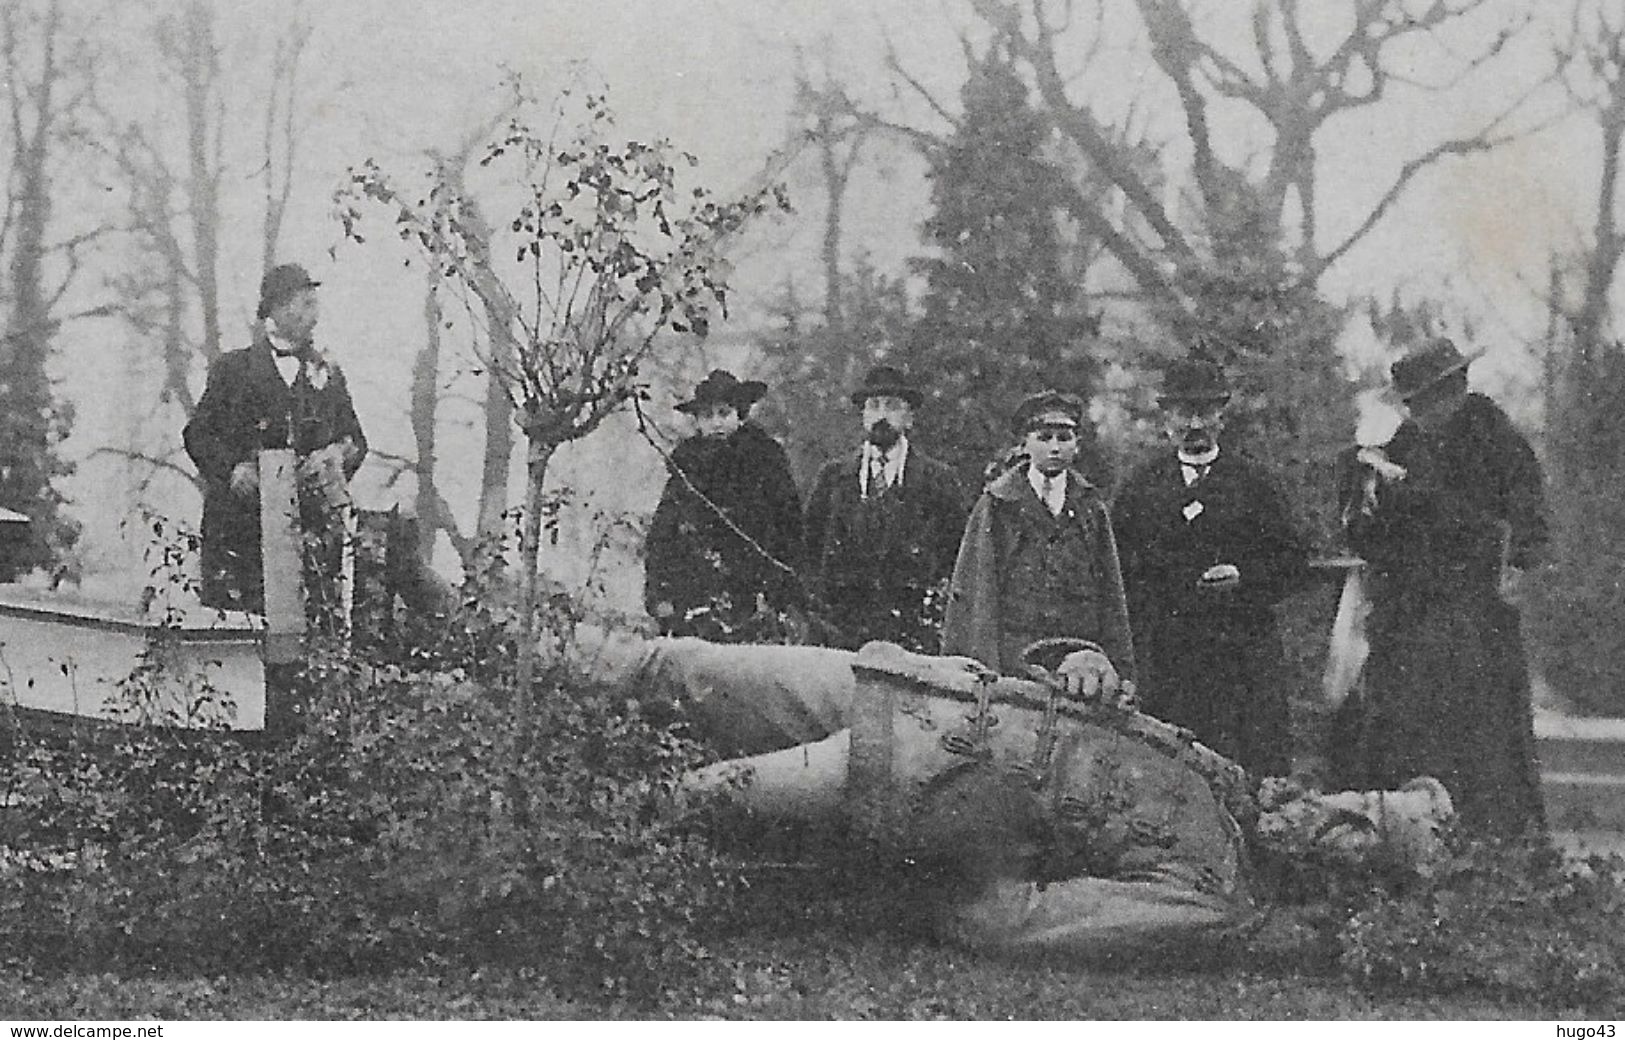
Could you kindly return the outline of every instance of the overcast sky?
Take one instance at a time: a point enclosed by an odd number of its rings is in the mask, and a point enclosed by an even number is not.
[[[306,59],[296,191],[283,238],[283,258],[304,260],[325,283],[323,329],[358,386],[358,406],[376,444],[403,455],[411,450],[404,419],[406,372],[422,335],[421,280],[387,244],[347,245],[330,215],[330,194],[347,167],[369,157],[404,168],[430,149],[450,148],[495,104],[504,68],[520,72],[544,95],[567,83],[605,87],[629,137],[667,136],[701,157],[704,178],[723,191],[746,184],[786,139],[796,62],[833,69],[859,94],[905,119],[932,126],[929,108],[895,88],[882,63],[888,40],[920,83],[952,107],[963,75],[957,35],[976,24],[957,0],[337,0],[302,8],[315,30]],[[1597,157],[1583,123],[1570,118],[1489,156],[1446,162],[1424,177],[1382,225],[1326,278],[1326,290],[1341,299],[1366,294],[1440,297],[1451,314],[1474,320],[1491,355],[1477,373],[1495,387],[1511,386],[1529,362],[1524,347],[1546,324],[1539,299],[1551,249],[1571,248],[1592,221]],[[1528,89],[1550,65],[1551,5],[1491,0],[1491,8],[1442,47],[1420,46],[1404,55],[1410,78],[1438,82],[1508,15],[1526,10],[1537,22],[1496,62],[1446,93],[1401,87],[1377,110],[1350,116],[1319,143],[1322,238],[1333,242],[1354,225],[1408,157],[1446,135],[1475,129]],[[262,202],[254,170],[270,45],[291,7],[246,0],[218,0],[234,124],[228,133],[227,240],[221,268],[228,339],[245,341],[258,278]],[[919,161],[893,146],[878,150],[849,198],[846,249],[895,274],[918,246],[926,192]],[[1105,42],[1074,88],[1109,114],[1137,105],[1152,140],[1179,141],[1179,116],[1165,82],[1147,68],[1143,33],[1126,3],[1112,3],[1102,27]],[[823,203],[808,169],[788,170],[799,213],[761,231],[737,272],[739,310],[747,315],[792,277],[814,301],[821,290],[815,259]],[[76,452],[128,435],[128,372],[105,364],[105,329],[74,346],[68,390],[82,401]],[[1198,0],[1197,15],[1204,30],[1242,50],[1246,5],[1233,0]],[[1225,161],[1245,164],[1260,148],[1259,128],[1218,105],[1218,143]],[[126,67],[118,102],[134,118],[171,108],[142,71]],[[122,5],[117,24],[134,44],[160,4]],[[1534,125],[1555,111],[1553,90],[1535,94],[1521,122]],[[105,473],[91,464],[75,484],[76,496],[88,505]],[[1333,0],[1308,4],[1334,34],[1344,5]]]

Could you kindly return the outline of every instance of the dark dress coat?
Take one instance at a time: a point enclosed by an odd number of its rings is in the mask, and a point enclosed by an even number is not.
[[[290,388],[277,369],[269,340],[262,333],[250,347],[222,355],[210,368],[206,389],[183,433],[184,445],[202,477],[204,496],[202,524],[202,601],[209,606],[263,611],[263,576],[260,546],[259,494],[239,495],[230,490],[230,475],[237,464],[255,459],[259,450],[291,448],[301,456],[348,439],[356,448],[344,464],[347,478],[360,466],[367,447],[342,371],[332,362],[321,363],[325,373],[311,379],[301,374]],[[302,495],[301,514],[307,526],[312,518]]]
[[[1258,775],[1283,775],[1289,770],[1291,746],[1283,650],[1273,607],[1285,597],[1308,584],[1308,545],[1269,475],[1257,463],[1225,450],[1193,485],[1186,486],[1178,457],[1170,452],[1134,472],[1116,496],[1113,515],[1141,678],[1142,709],[1151,715],[1193,731],[1198,739]],[[1217,593],[1198,590],[1198,576],[1221,562],[1236,565],[1242,579],[1237,587]],[[1186,506],[1199,501],[1202,510],[1187,520]]]
[[[768,636],[757,628],[757,599],[762,595],[771,614],[797,603],[794,569],[800,563],[801,505],[786,454],[778,442],[748,421],[727,438],[692,437],[678,444],[670,459],[671,472],[655,512],[646,541],[645,604],[652,616],[658,603],[671,603],[675,613],[661,622],[666,633],[732,641]],[[754,548],[740,532],[761,546]]]
[[[1357,719],[1351,782],[1389,788],[1420,774],[1434,776],[1448,787],[1464,827],[1481,833],[1518,834],[1543,826],[1543,811],[1534,756],[1530,687],[1517,610],[1500,597],[1498,585],[1503,561],[1525,566],[1547,537],[1540,468],[1531,447],[1496,404],[1473,393],[1457,413],[1434,434],[1405,422],[1385,448],[1390,459],[1408,470],[1403,480],[1381,486],[1371,511],[1359,509],[1359,479],[1351,481],[1348,532],[1352,547],[1367,561],[1372,612],[1367,623],[1370,650],[1364,698],[1348,702]]]
[[[1069,471],[1066,501],[1059,516],[1053,516],[1030,485],[1026,467],[1016,467],[994,480],[979,498],[966,525],[951,582],[943,633],[943,653],[973,657],[1002,675],[1020,674],[1019,651],[1034,640],[1067,635],[1099,643],[1123,679],[1135,679],[1135,660],[1113,526],[1102,494],[1076,470]]]
[[[813,589],[820,609],[841,632],[840,644],[854,649],[873,639],[889,640],[916,651],[935,652],[938,642],[930,595],[951,575],[968,508],[961,483],[950,467],[928,456],[911,442],[900,484],[864,499],[861,494],[862,449],[828,462],[820,470],[807,503],[803,527]]]

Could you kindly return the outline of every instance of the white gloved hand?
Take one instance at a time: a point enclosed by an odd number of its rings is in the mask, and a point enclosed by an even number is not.
[[[344,441],[319,448],[299,461],[302,476],[313,483],[329,506],[336,508],[349,504],[347,479],[344,469]]]
[[[1210,593],[1226,591],[1236,588],[1241,582],[1240,570],[1234,564],[1220,563],[1207,569],[1199,577],[1197,583],[1198,590]]]
[[[1097,650],[1079,650],[1066,655],[1056,670],[1055,675],[1062,683],[1068,696],[1087,701],[1103,701],[1116,704],[1121,694],[1121,680],[1114,666],[1105,654]]]
[[[237,463],[231,471],[229,481],[231,489],[237,495],[247,498],[256,493],[259,485],[258,464],[256,460],[252,459]]]
[[[1408,472],[1404,467],[1392,462],[1381,448],[1373,447],[1362,447],[1356,455],[1357,461],[1371,468],[1386,482],[1394,482],[1405,479]]]

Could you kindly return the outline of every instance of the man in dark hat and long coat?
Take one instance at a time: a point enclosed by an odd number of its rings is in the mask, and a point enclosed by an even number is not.
[[[1372,614],[1367,623],[1370,651],[1364,703],[1350,702],[1358,716],[1354,779],[1381,779],[1427,772],[1447,785],[1465,828],[1481,833],[1515,836],[1541,828],[1544,816],[1534,758],[1530,687],[1517,610],[1504,599],[1547,539],[1540,466],[1529,444],[1495,402],[1467,388],[1470,361],[1449,339],[1437,338],[1393,363],[1393,387],[1410,415],[1384,447],[1359,449],[1347,488],[1344,513],[1351,545],[1367,562]]]
[[[1085,405],[1077,396],[1049,390],[1027,397],[1017,409],[1012,426],[1022,436],[1025,464],[1010,468],[988,486],[972,510],[956,560],[944,624],[943,653],[972,657],[1001,675],[1023,676],[1022,650],[1039,639],[1078,638],[1099,645],[1121,678],[1134,678],[1135,662],[1113,529],[1102,493],[1074,467]]]
[[[859,450],[826,463],[819,472],[806,508],[804,530],[817,606],[840,633],[839,644],[854,649],[871,640],[886,640],[916,651],[936,652],[938,642],[932,598],[952,569],[966,514],[965,495],[952,469],[920,451],[909,436],[923,393],[897,368],[878,365],[849,397],[860,408],[865,438]]]
[[[1308,584],[1308,547],[1272,477],[1261,465],[1219,443],[1231,390],[1221,365],[1204,359],[1181,359],[1168,367],[1159,401],[1170,448],[1131,474],[1115,498],[1113,515],[1141,678],[1142,708],[1149,714],[1193,731],[1198,739],[1258,775],[1283,775],[1289,770],[1291,747],[1283,651],[1274,608],[1286,596]]]
[[[785,610],[799,603],[795,571],[801,559],[801,502],[782,446],[748,419],[751,406],[767,392],[764,382],[738,380],[732,373],[718,368],[697,385],[691,399],[677,405],[677,410],[692,417],[697,431],[678,445],[670,457],[670,474],[647,536],[645,606],[665,634],[698,636],[718,641],[778,641]]]
[[[298,263],[273,267],[262,279],[256,335],[250,347],[224,354],[211,365],[206,386],[182,437],[203,481],[201,600],[212,607],[264,611],[258,472],[258,452],[268,449],[292,449],[300,463],[300,519],[306,534],[323,533],[335,523],[334,505],[347,497],[346,483],[362,463],[367,447],[341,368],[313,343],[318,316],[317,284]]]

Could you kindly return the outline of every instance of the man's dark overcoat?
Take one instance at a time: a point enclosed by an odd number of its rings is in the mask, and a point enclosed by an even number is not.
[[[842,634],[841,644],[854,649],[875,638],[896,642],[912,650],[936,652],[937,644],[928,596],[951,575],[968,508],[962,485],[950,467],[924,454],[911,442],[900,483],[866,499],[861,495],[860,472],[864,460],[861,449],[823,465],[807,502],[804,529],[813,589]]]
[[[1285,775],[1290,764],[1291,743],[1282,646],[1273,607],[1308,582],[1307,544],[1271,478],[1257,463],[1226,450],[1194,484],[1186,485],[1179,459],[1171,452],[1135,471],[1117,494],[1112,513],[1141,677],[1141,704],[1147,713],[1192,730],[1198,739],[1258,775]],[[1208,568],[1225,562],[1238,567],[1241,583],[1221,593],[1198,590],[1197,580]]]
[[[801,503],[783,447],[759,427],[747,422],[726,438],[689,437],[672,452],[670,473],[646,541],[645,606],[653,614],[658,603],[671,603],[675,613],[664,623],[667,632],[730,641],[765,635],[752,627],[759,593],[772,613],[797,602],[793,570],[800,563]],[[741,532],[761,547],[753,547]]]
[[[291,448],[301,456],[348,439],[357,449],[346,457],[345,472],[348,478],[359,468],[367,447],[342,371],[332,362],[313,363],[289,386],[278,372],[269,340],[262,333],[250,347],[222,355],[210,368],[206,389],[183,433],[185,446],[204,484],[201,597],[206,605],[263,611],[263,578],[260,541],[259,495],[237,495],[230,487],[231,472],[238,463],[255,459],[259,450]],[[301,512],[307,525],[312,515],[302,497]]]
[[[1112,521],[1101,493],[1076,470],[1069,471],[1066,501],[1059,516],[1052,516],[1031,486],[1025,466],[1010,469],[993,481],[979,498],[966,525],[951,584],[943,632],[943,653],[973,657],[1000,674],[1020,676],[1020,650],[1036,640],[1059,637],[1083,638],[1099,644],[1124,679],[1136,678],[1135,660]]]
[[[1534,756],[1530,687],[1518,611],[1499,596],[1503,560],[1524,566],[1547,537],[1540,467],[1528,443],[1496,404],[1475,392],[1443,427],[1431,434],[1406,421],[1385,448],[1389,459],[1408,470],[1404,480],[1383,485],[1369,514],[1355,506],[1348,510],[1350,544],[1368,563],[1372,611],[1367,628],[1370,645],[1364,702],[1349,702],[1357,717],[1352,783],[1367,785],[1401,782],[1422,773],[1440,779],[1450,791],[1464,826],[1482,833],[1517,834],[1543,825],[1543,811]]]

